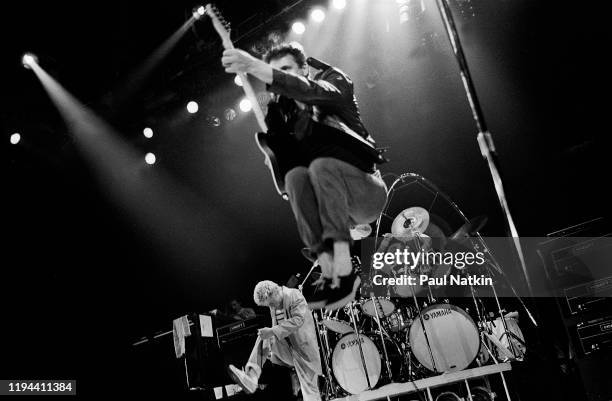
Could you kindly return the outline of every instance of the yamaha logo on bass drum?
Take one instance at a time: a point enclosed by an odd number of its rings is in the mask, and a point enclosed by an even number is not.
[[[452,314],[452,309],[442,309],[444,310],[440,310],[430,313],[426,314],[423,316],[424,320],[434,319],[435,318]]]

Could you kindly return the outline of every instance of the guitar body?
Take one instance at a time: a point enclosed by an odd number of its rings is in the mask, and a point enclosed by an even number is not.
[[[258,146],[266,158],[272,177],[274,185],[283,198],[288,199],[288,195],[285,188],[285,176],[288,171],[297,166],[303,165],[298,158],[299,150],[296,141],[291,137],[287,135],[277,135],[268,133],[259,132],[255,134],[255,140]]]
[[[255,136],[256,143],[266,158],[266,162],[271,173],[275,187],[284,199],[288,199],[284,178],[287,172],[298,166],[303,166],[308,167],[313,158],[295,138],[289,134],[281,134],[257,132]],[[318,128],[308,140],[313,140],[323,143],[332,144],[348,149],[373,163],[382,163],[386,161],[379,150],[371,148],[339,130],[314,122],[311,123]]]

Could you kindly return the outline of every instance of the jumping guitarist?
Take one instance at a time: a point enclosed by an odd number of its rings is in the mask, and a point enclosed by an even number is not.
[[[263,81],[273,95],[265,118],[268,126],[267,138],[285,167],[282,181],[294,214],[301,239],[317,259],[321,266],[323,279],[317,283],[319,289],[307,300],[312,309],[325,308],[333,310],[344,306],[354,299],[361,280],[352,267],[349,249],[351,240],[349,228],[357,224],[368,224],[376,219],[386,203],[386,187],[375,165],[384,161],[373,140],[362,123],[351,80],[340,70],[315,60],[309,63],[321,71],[312,78],[309,77],[309,66],[303,48],[297,43],[279,45],[269,49],[262,61],[239,49],[224,50],[222,63],[227,73],[244,73]]]

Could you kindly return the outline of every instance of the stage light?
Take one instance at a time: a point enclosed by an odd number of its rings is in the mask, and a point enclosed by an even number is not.
[[[10,143],[14,145],[18,144],[20,142],[21,138],[20,134],[19,133],[15,133],[10,136]]]
[[[337,9],[343,9],[346,5],[346,0],[333,0],[333,7]]]
[[[155,164],[156,160],[156,156],[152,153],[147,153],[145,156],[145,162],[150,165],[151,165]]]
[[[304,33],[306,29],[305,25],[301,22],[298,21],[293,23],[292,28],[293,32],[299,35],[303,34]]]
[[[208,116],[207,119],[206,119],[209,124],[214,127],[218,127],[221,125],[221,121],[219,117],[212,115],[214,116]]]
[[[399,7],[400,21],[400,25],[410,21],[414,21],[415,22],[421,20],[425,12],[425,5],[424,0],[396,0]]]
[[[193,114],[197,112],[199,108],[198,103],[194,101],[190,101],[187,105],[187,111],[192,114]]]
[[[194,19],[198,20],[199,19],[206,14],[206,10],[204,6],[198,6],[200,7],[195,7],[192,12]]]
[[[228,108],[224,110],[224,116],[227,121],[232,121],[237,115],[236,111],[235,110],[231,108]]]
[[[234,79],[234,83],[238,86],[243,86],[242,81],[239,75],[236,75]]]
[[[252,108],[252,106],[251,101],[245,98],[240,101],[239,106],[242,112],[249,112]]]
[[[315,8],[311,13],[311,18],[316,22],[322,22],[325,18],[325,14],[323,10],[319,8]]]
[[[153,136],[153,130],[151,128],[147,127],[143,129],[143,135],[147,138],[152,138]]]
[[[37,57],[31,53],[25,53],[22,58],[22,63],[25,69],[31,69],[32,64],[37,63],[38,61]]]

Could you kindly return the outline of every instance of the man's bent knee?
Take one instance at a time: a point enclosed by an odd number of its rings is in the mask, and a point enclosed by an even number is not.
[[[288,191],[290,191],[295,188],[298,188],[304,185],[309,179],[308,169],[305,167],[295,167],[285,174],[285,185]]]

